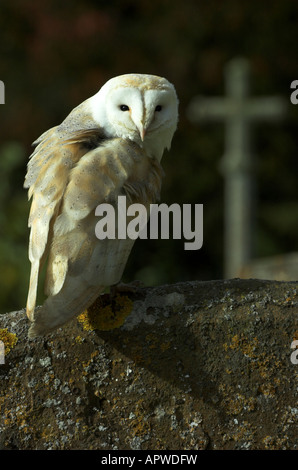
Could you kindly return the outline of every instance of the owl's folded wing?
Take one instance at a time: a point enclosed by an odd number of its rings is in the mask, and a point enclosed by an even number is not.
[[[29,160],[27,173],[25,180],[24,187],[29,189],[28,193],[29,199],[32,197],[32,202],[28,224],[30,228],[29,251],[29,257],[31,264],[31,270],[29,291],[27,305],[27,314],[30,319],[34,311],[39,271],[40,267],[47,255],[53,224],[59,212],[63,196],[69,180],[70,173],[80,159],[88,150],[82,142],[88,142],[92,136],[93,141],[99,131],[94,129],[83,130],[76,134],[76,138],[70,134],[61,133],[56,126],[42,135],[35,143],[36,147]]]
[[[30,337],[47,332],[64,323],[87,308],[106,287],[119,282],[134,241],[129,239],[111,239],[97,240],[95,232],[96,219],[95,210],[100,203],[110,203],[117,215],[117,197],[127,191],[136,195],[143,195],[144,187],[148,187],[147,199],[155,190],[156,196],[160,191],[161,167],[143,154],[141,149],[130,141],[119,139],[110,139],[83,155],[71,170],[58,212],[54,219],[52,229],[47,267],[46,286],[47,299],[41,309],[32,316],[34,322],[30,330]],[[148,175],[148,166],[151,170]]]

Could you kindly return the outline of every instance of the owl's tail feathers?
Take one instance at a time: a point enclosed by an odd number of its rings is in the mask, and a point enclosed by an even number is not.
[[[33,321],[35,305],[36,303],[37,288],[38,282],[39,267],[40,263],[39,264],[39,259],[32,261],[31,268],[30,279],[28,295],[27,299],[26,312],[28,317],[30,321]]]
[[[105,287],[99,286],[89,285],[78,276],[77,278],[68,277],[65,281],[63,287],[59,293],[53,296],[49,296],[41,308],[35,310],[33,321],[33,323],[29,330],[28,335],[30,339],[47,334],[64,324],[81,313],[93,303],[100,294],[104,291]]]

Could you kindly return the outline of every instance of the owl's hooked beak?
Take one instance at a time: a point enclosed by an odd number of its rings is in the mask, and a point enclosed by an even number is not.
[[[135,116],[135,117],[131,115],[131,118],[134,123],[135,126],[139,133],[141,140],[143,143],[146,133],[147,130],[144,124],[144,116]]]
[[[146,130],[143,125],[139,125],[141,126],[138,126],[138,128],[142,142],[143,142],[146,134]]]

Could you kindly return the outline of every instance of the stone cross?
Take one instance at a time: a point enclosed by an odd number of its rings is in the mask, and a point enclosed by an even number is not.
[[[286,114],[287,104],[286,100],[278,96],[250,98],[250,69],[248,61],[242,58],[236,58],[227,64],[225,70],[225,77],[226,97],[216,97],[206,98],[198,96],[191,101],[187,111],[188,117],[192,122],[215,121],[225,121],[225,153],[220,163],[220,167],[225,179],[224,202],[225,233],[224,250],[224,278],[239,277],[241,268],[251,259],[252,255],[254,220],[254,201],[255,197],[254,188],[254,163],[252,143],[252,125],[262,121],[274,122],[283,118]]]

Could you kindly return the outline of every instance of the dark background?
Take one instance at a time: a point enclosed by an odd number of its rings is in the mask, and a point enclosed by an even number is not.
[[[297,139],[298,109],[290,103],[290,83],[298,77],[298,3],[294,0],[267,1],[211,0],[207,1],[187,0],[182,2],[177,0],[102,1],[88,0],[69,1],[47,0],[0,0],[0,78],[5,84],[5,105],[0,105],[0,168],[1,174],[0,197],[0,312],[19,309],[25,306],[30,266],[27,257],[28,232],[27,223],[29,208],[23,182],[32,142],[45,130],[60,123],[73,107],[96,92],[106,80],[114,76],[131,72],[148,73],[164,76],[175,85],[180,101],[180,122],[170,153],[165,153],[162,163],[166,174],[163,185],[162,203],[204,204],[204,243],[201,250],[188,252],[183,249],[184,240],[137,241],[125,272],[125,280],[140,279],[149,285],[196,279],[218,279],[223,277],[223,180],[218,164],[224,152],[224,128],[223,124],[193,125],[187,119],[185,111],[192,97],[198,94],[213,96],[224,94],[224,66],[232,57],[243,56],[250,60],[252,71],[252,91],[254,95],[280,95],[289,100],[289,118],[284,122],[276,124],[258,124],[255,134],[255,147],[257,158],[257,190],[255,256],[266,256],[298,250],[298,206],[297,165],[298,145]]]

